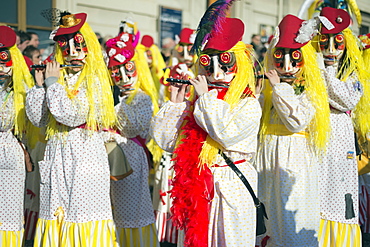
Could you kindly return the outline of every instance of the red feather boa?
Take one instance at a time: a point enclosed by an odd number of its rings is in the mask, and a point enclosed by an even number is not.
[[[191,247],[208,247],[208,234],[209,212],[213,195],[213,175],[208,167],[200,171],[198,165],[199,161],[198,157],[201,151],[203,144],[208,134],[196,124],[192,111],[189,115],[183,120],[188,122],[183,126],[181,134],[185,136],[174,152],[175,156],[174,161],[175,176],[173,180],[173,187],[171,191],[171,196],[173,199],[173,204],[171,208],[172,216],[172,220],[176,227],[185,231],[185,238],[184,245]]]

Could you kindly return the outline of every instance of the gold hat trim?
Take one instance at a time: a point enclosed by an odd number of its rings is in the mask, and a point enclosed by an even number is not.
[[[68,28],[73,27],[81,23],[81,19],[76,19],[75,15],[71,14],[73,15],[66,15],[62,17],[62,23],[64,24],[60,25],[60,28]]]

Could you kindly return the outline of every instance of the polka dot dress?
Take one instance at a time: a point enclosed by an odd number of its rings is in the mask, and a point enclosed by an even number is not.
[[[241,100],[233,110],[230,110],[229,105],[224,101],[217,99],[217,90],[212,90],[199,97],[194,106],[194,116],[198,125],[204,129],[215,140],[222,145],[225,150],[225,154],[235,162],[239,161],[237,166],[247,178],[253,188],[256,192],[257,182],[257,174],[250,162],[256,152],[257,144],[257,136],[261,114],[261,109],[258,101],[254,98],[248,98]],[[252,198],[242,182],[228,166],[221,156],[218,156],[215,166],[211,168],[213,174],[215,190],[215,195],[212,201],[208,231],[208,246],[254,246],[255,240],[255,209]],[[158,144],[160,146],[167,151],[173,150],[179,129],[185,116],[189,106],[187,102],[176,104],[171,102],[167,102],[153,119],[151,128],[153,136]],[[178,242],[178,246],[182,246],[182,242]]]
[[[70,223],[83,223],[95,221],[112,220],[112,213],[109,193],[110,185],[110,175],[107,155],[102,136],[97,132],[93,132],[77,126],[84,125],[89,109],[85,86],[82,82],[76,97],[72,100],[68,97],[66,91],[62,85],[58,83],[50,84],[47,89],[34,87],[30,91],[27,96],[27,115],[36,126],[43,127],[47,122],[49,110],[60,125],[66,125],[68,130],[65,134],[57,133],[48,140],[43,160],[39,162],[41,180],[40,187],[40,211],[39,218],[45,220],[56,220],[57,210],[62,207],[64,213],[64,221]],[[79,73],[66,78],[68,87],[72,87],[78,79]],[[105,238],[106,230],[98,234]],[[51,234],[38,229],[37,233]],[[36,234],[36,238],[43,239],[43,238]],[[38,224],[38,227],[43,227],[43,224]]]
[[[266,139],[260,144],[258,155],[256,161],[256,166],[259,174],[258,181],[259,189],[258,194],[259,198],[265,205],[269,219],[266,222],[267,231],[266,233],[270,238],[267,246],[295,246],[314,247],[318,246],[318,242],[317,238],[319,227],[319,197],[317,177],[318,161],[303,131],[307,128],[314,114],[314,109],[304,92],[300,95],[295,95],[293,88],[287,83],[279,83],[273,87],[272,101],[273,105],[270,123],[276,127],[276,134],[270,134],[266,135]],[[284,133],[279,133],[279,129],[289,130],[290,134]]]
[[[325,72],[325,76],[331,109],[330,120],[332,131],[326,154],[322,159],[319,169],[320,203],[321,219],[348,224],[358,224],[358,171],[355,151],[353,122],[347,112],[354,108],[362,95],[360,91],[356,90],[353,84],[357,82],[357,76],[352,74],[346,82],[336,79],[336,71],[333,66],[328,66]]]
[[[1,104],[0,111],[0,231],[21,231],[23,228],[23,198],[24,194],[25,172],[24,153],[18,141],[12,133],[14,125],[15,107],[14,109],[13,93],[9,93],[5,90],[1,90],[0,93]]]

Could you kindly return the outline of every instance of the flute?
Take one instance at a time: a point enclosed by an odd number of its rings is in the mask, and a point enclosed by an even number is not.
[[[185,80],[172,78],[167,78],[166,80],[167,82],[176,83],[191,85],[190,81],[189,80]],[[280,79],[296,79],[296,77],[292,76],[280,76]],[[266,78],[267,80],[267,77],[263,75],[259,75],[255,77],[258,79],[261,79]],[[216,85],[210,84],[207,85],[214,86]]]
[[[172,83],[177,83],[191,85],[190,80],[186,80],[171,78],[167,78],[166,81]],[[225,88],[229,88],[229,86],[227,85],[223,85],[211,84],[207,84],[208,86],[215,87]]]
[[[33,64],[35,65],[31,65],[30,68],[38,69],[42,69],[46,68],[46,64]],[[62,64],[61,63],[60,68],[75,67],[80,67],[83,65],[66,65]]]

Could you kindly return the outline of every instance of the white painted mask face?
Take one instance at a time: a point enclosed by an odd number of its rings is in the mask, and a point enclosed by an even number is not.
[[[190,68],[193,64],[193,55],[190,54],[190,51],[192,47],[192,44],[190,44],[180,43],[177,47],[175,54],[175,55],[178,59],[180,63],[184,63]]]
[[[62,50],[63,56],[66,64],[74,65],[78,65],[81,67],[73,67],[69,70],[74,73],[78,72],[82,70],[84,66],[86,61],[85,60],[88,53],[88,51],[83,35],[79,32],[76,33],[58,36],[56,41],[57,41]]]
[[[237,67],[235,54],[232,52],[221,52],[223,53],[209,54],[204,54],[199,57],[199,61],[205,70],[207,79],[210,83],[215,84],[229,84],[234,78],[236,73]]]
[[[320,37],[320,48],[323,55],[325,64],[328,65],[337,65],[343,56],[345,49],[345,41],[344,36],[341,32],[337,34],[322,34]]]
[[[132,61],[128,61],[127,63],[110,68],[112,78],[116,84],[121,90],[125,90],[134,88],[135,83],[137,82],[138,78],[136,67],[134,62]]]
[[[304,64],[303,57],[300,49],[295,49],[276,47],[273,53],[273,61],[276,72],[277,71],[281,81],[291,82],[291,81],[295,80],[296,76],[301,70],[301,69]]]

